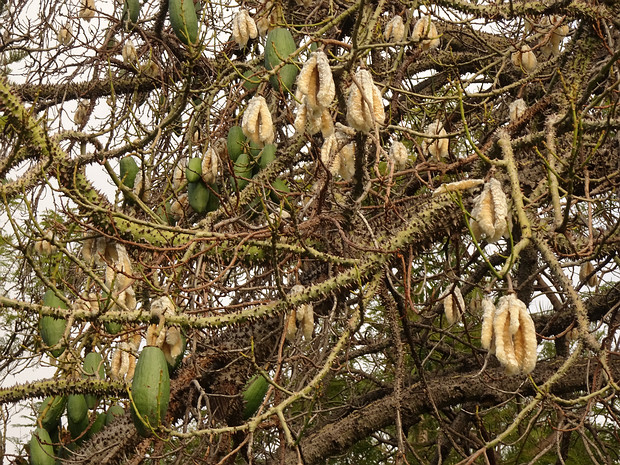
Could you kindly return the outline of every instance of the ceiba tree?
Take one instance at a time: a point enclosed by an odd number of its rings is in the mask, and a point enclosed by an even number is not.
[[[2,225],[2,374],[22,372],[28,382],[0,389],[2,405],[35,405],[31,436],[18,439],[16,464],[30,456],[33,463],[326,463],[610,463],[617,461],[618,381],[619,114],[618,109],[620,4],[616,1],[539,3],[405,2],[307,2],[249,1],[237,6],[181,0],[67,3],[20,0],[0,6],[5,27],[1,41],[0,122]],[[158,348],[155,377],[144,362],[133,372],[146,344]],[[52,366],[52,379],[40,379],[29,367]],[[148,415],[136,407],[147,403]]]

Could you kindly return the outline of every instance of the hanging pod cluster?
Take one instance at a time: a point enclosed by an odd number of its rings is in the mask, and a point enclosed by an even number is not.
[[[443,304],[445,317],[449,325],[451,325],[460,321],[465,310],[465,305],[463,297],[459,287],[455,286],[446,290],[443,295]]]
[[[481,335],[481,346],[495,354],[498,360],[506,369],[509,375],[519,373],[528,374],[534,370],[537,358],[537,343],[535,327],[524,303],[513,294],[509,294],[499,299],[497,309],[489,299],[483,299],[482,306],[484,312]]]
[[[327,169],[333,176],[339,174],[345,180],[351,180],[355,172],[355,158],[356,144],[351,140],[351,136],[345,131],[340,129],[326,138],[321,148],[321,161]]]
[[[550,31],[549,41],[543,46],[542,51],[544,54],[556,56],[560,55],[560,49],[563,39],[569,35],[569,26],[566,24],[562,24],[562,18],[556,15],[553,15],[547,19],[547,17],[543,18],[543,25],[546,26],[545,29]]]
[[[542,36],[540,46],[541,55],[545,57],[560,55],[560,50],[563,39],[569,34],[569,26],[566,24],[562,24],[562,17],[558,15],[543,16],[538,23],[531,19],[526,20],[525,27],[525,31],[526,35],[534,31],[538,32]]]
[[[234,41],[241,47],[245,47],[250,39],[254,39],[258,37],[258,31],[257,26],[254,20],[245,9],[240,9],[234,17],[232,25],[232,33]]]
[[[98,397],[88,394],[72,394],[67,396],[56,395],[47,397],[38,408],[36,422],[37,428],[33,434],[30,444],[30,464],[55,464],[54,455],[61,453],[60,443],[65,437],[60,419],[65,413],[67,428],[72,442],[80,443],[90,438],[103,428],[106,414],[96,413]],[[81,372],[81,378],[105,379],[103,357],[95,352],[90,352],[85,355]]]
[[[53,232],[49,230],[44,233],[43,238],[36,240],[34,244],[34,250],[36,254],[43,255],[50,255],[56,251],[56,247],[52,244],[53,236]]]
[[[132,277],[132,266],[131,261],[124,245],[117,243],[111,243],[106,248],[106,256],[107,260],[105,274],[105,282],[113,295],[111,309],[116,311],[120,309],[116,303],[123,305],[129,310],[135,310],[136,306],[136,301],[135,292],[132,287],[134,281]]]
[[[393,141],[389,148],[388,155],[389,160],[393,163],[396,170],[401,170],[405,168],[409,157],[409,153],[407,149],[403,143],[399,141]]]
[[[311,303],[304,303],[290,312],[287,318],[285,330],[285,336],[287,341],[292,342],[294,341],[297,333],[298,323],[303,335],[305,341],[309,341],[312,337],[314,326],[314,318],[313,307]],[[291,290],[291,296],[304,290],[303,285],[295,285]]]
[[[297,132],[304,132],[307,123],[310,134],[315,134],[320,130],[325,138],[331,134],[334,130],[329,108],[335,96],[335,86],[331,69],[328,59],[325,53],[320,50],[312,53],[304,65],[297,79],[297,87],[295,96],[297,101],[297,114],[294,125]]]
[[[412,33],[412,40],[415,42],[421,42],[422,49],[426,51],[437,48],[440,44],[440,39],[436,27],[429,17],[423,17],[418,20],[414,26]]]
[[[136,363],[136,355],[142,339],[139,333],[133,334],[133,336],[126,338],[114,352],[112,358],[111,363],[110,374],[112,378],[127,382],[129,382],[133,379]]]
[[[377,125],[383,124],[385,116],[381,93],[374,83],[372,76],[368,70],[364,69],[360,69],[355,74],[349,92],[347,103],[347,121],[349,125],[360,132],[367,133]]]
[[[105,283],[111,293],[104,292],[103,299],[100,304],[102,310],[110,310],[117,311],[126,308],[131,311],[136,309],[136,301],[135,292],[133,288],[132,267],[131,261],[124,245],[115,242],[104,238],[96,238],[90,237],[83,240],[82,255],[85,261],[105,266]],[[104,325],[109,334],[117,334],[122,328],[121,323],[106,321]]]
[[[261,96],[254,96],[250,101],[243,115],[241,127],[245,136],[253,142],[261,146],[273,143],[275,138],[274,128],[271,114],[267,105],[265,98]]]
[[[474,200],[474,207],[471,213],[471,229],[476,240],[486,239],[489,244],[497,241],[507,232],[508,228],[507,218],[508,214],[508,209],[506,196],[502,189],[500,182],[492,177],[485,185],[482,192]]]
[[[245,188],[253,177],[257,176],[259,172],[267,167],[270,163],[276,159],[277,149],[276,145],[272,143],[262,144],[247,139],[241,126],[232,126],[228,132],[226,145],[229,158],[233,163],[233,170],[234,176],[231,177],[231,183],[235,191],[239,192]],[[278,202],[282,193],[286,193],[290,192],[287,181],[279,178],[271,182],[271,186],[270,195],[273,201]]]
[[[424,139],[422,143],[422,150],[431,158],[437,161],[441,161],[447,157],[449,152],[449,139],[447,138],[447,134],[441,121],[435,120],[425,128],[425,133],[434,137]]]
[[[170,296],[164,296],[156,299],[151,303],[151,314],[159,319],[158,324],[150,324],[147,330],[146,339],[146,344],[158,347],[162,350],[170,370],[174,369],[180,364],[186,345],[186,340],[179,326],[165,326],[165,318],[172,315],[176,314],[176,307]]]
[[[401,42],[405,39],[405,27],[403,19],[400,15],[395,15],[386,25],[384,32],[384,37],[386,41]]]

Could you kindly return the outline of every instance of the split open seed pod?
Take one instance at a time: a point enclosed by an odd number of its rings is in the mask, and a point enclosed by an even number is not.
[[[493,323],[493,330],[495,346],[495,356],[506,369],[509,374],[521,373],[526,374],[530,373],[535,367],[537,356],[537,341],[534,323],[524,303],[512,293],[499,299]]]
[[[138,59],[137,53],[136,49],[134,45],[131,41],[127,41],[123,46],[122,51],[122,57],[125,64],[132,64],[137,63]]]
[[[384,37],[386,41],[399,42],[403,42],[405,35],[405,27],[403,19],[400,15],[395,15],[386,25],[384,32]]]
[[[431,136],[439,136],[439,138],[428,138],[423,140],[422,145],[422,149],[427,153],[429,157],[437,161],[441,161],[447,157],[449,153],[449,139],[441,121],[435,120],[425,129],[425,133]]]
[[[323,164],[332,175],[336,175],[340,169],[340,159],[337,148],[338,142],[335,135],[332,135],[326,138],[321,148],[320,157],[321,155],[321,161]]]
[[[537,65],[537,59],[534,53],[528,45],[524,44],[518,51],[514,52],[511,56],[512,63],[517,67],[521,68],[527,73],[531,73],[536,69]]]
[[[495,352],[494,337],[494,333],[493,331],[496,308],[490,299],[484,298],[481,303],[483,312],[483,317],[481,333],[481,346],[493,353]]]
[[[249,40],[258,37],[258,29],[254,19],[250,17],[248,11],[244,9],[240,9],[233,19],[232,28],[232,33],[234,41],[241,47],[245,47]]]
[[[355,75],[351,85],[347,102],[347,121],[350,126],[359,131],[367,133],[376,126],[374,124],[383,124],[385,117],[384,109],[380,92],[374,83],[369,70],[361,69]]]
[[[465,308],[464,300],[461,292],[459,288],[455,286],[448,289],[444,293],[443,303],[444,311],[448,324],[451,325],[460,321]]]
[[[524,100],[520,98],[512,102],[509,106],[509,114],[510,122],[512,123],[518,120],[524,114],[527,109],[527,105]]]
[[[437,48],[440,44],[440,39],[436,27],[431,21],[430,17],[424,17],[419,19],[414,26],[412,34],[412,40],[415,42],[421,42],[422,50],[429,50]]]
[[[263,96],[255,96],[250,101],[242,119],[242,130],[245,136],[255,143],[261,146],[273,143],[275,136],[272,118],[265,100]]]
[[[399,141],[393,141],[389,149],[388,154],[389,159],[393,162],[396,170],[401,170],[405,168],[408,160],[409,153],[407,149],[403,143]]]
[[[287,317],[285,325],[285,337],[288,342],[294,342],[296,334],[297,329],[296,320],[296,310],[292,310]]]
[[[219,161],[218,156],[215,150],[210,146],[205,152],[203,156],[201,167],[201,175],[203,180],[206,184],[210,184],[214,183],[217,177]]]
[[[507,231],[507,221],[508,209],[506,196],[501,187],[501,183],[492,177],[486,184],[481,194],[474,199],[474,207],[471,213],[472,220],[471,223],[472,232],[477,240],[484,238],[490,243],[497,242]]]
[[[306,103],[310,108],[310,110],[317,110],[322,111],[322,109],[330,106],[335,96],[335,86],[331,69],[327,56],[323,51],[317,51],[312,53],[304,65],[297,78],[297,88],[299,95],[306,98]]]
[[[338,155],[340,162],[338,173],[344,180],[348,181],[352,179],[355,173],[355,142],[350,142],[345,145],[339,150]]]

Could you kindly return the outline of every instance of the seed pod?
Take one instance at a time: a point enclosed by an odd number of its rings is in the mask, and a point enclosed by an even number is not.
[[[87,123],[88,119],[89,108],[89,104],[87,100],[81,100],[78,104],[74,116],[74,121],[76,125],[81,126],[85,125]]]
[[[448,324],[451,325],[460,321],[465,308],[464,300],[461,292],[458,287],[454,287],[452,290],[448,289],[444,294],[445,296],[443,300],[444,311]]]
[[[53,234],[51,231],[47,231],[44,235],[44,238],[39,240],[35,241],[34,245],[34,249],[37,254],[44,255],[49,255],[56,251],[56,247],[52,243],[53,238]]]
[[[408,150],[402,142],[398,141],[393,141],[390,147],[388,154],[389,159],[394,163],[395,169],[400,170],[405,169],[408,159]]]
[[[528,374],[534,370],[537,359],[537,343],[535,327],[532,319],[528,312],[524,303],[517,299],[515,299],[519,308],[519,328],[514,336],[515,346],[515,356],[519,365],[521,373]]]
[[[527,106],[524,100],[520,98],[512,102],[509,106],[509,112],[510,122],[513,123],[519,119],[520,119],[527,109]]]
[[[305,101],[297,104],[296,117],[294,121],[294,126],[295,130],[299,133],[304,133],[308,119],[307,116],[308,111],[308,107]]]
[[[58,32],[57,39],[60,45],[70,45],[73,39],[73,36],[70,23],[66,23],[65,25],[60,28]]]
[[[202,178],[205,184],[210,184],[214,183],[217,177],[219,160],[216,151],[211,147],[209,147],[203,156],[201,167]]]
[[[296,324],[296,310],[292,310],[287,319],[285,331],[285,337],[288,342],[293,342],[295,339],[297,329]]]
[[[264,59],[265,68],[270,71],[277,67],[280,67],[278,71],[270,76],[269,80],[273,88],[278,92],[291,91],[293,85],[294,85],[298,70],[297,66],[290,62],[281,67],[280,66],[284,61],[289,61],[288,57],[297,50],[297,45],[290,31],[282,27],[278,27],[270,31],[266,38],[264,53]]]
[[[124,62],[129,65],[137,63],[138,59],[137,52],[135,47],[131,41],[127,41],[123,46],[122,51],[122,57]]]
[[[524,44],[519,51],[514,52],[511,56],[512,63],[517,67],[521,68],[527,73],[531,73],[536,69],[537,65],[537,61],[536,57],[534,53],[529,46]]]
[[[385,117],[384,109],[380,91],[376,86],[369,71],[361,68],[355,75],[353,83],[351,85],[347,102],[347,121],[350,126],[359,131],[367,133],[378,124],[383,124]]]
[[[558,56],[560,53],[560,48],[563,40],[569,33],[569,25],[559,25],[552,33],[550,39],[550,43],[552,48],[552,52],[554,56]]]
[[[327,169],[332,175],[336,175],[340,169],[340,157],[338,156],[337,145],[338,144],[335,134],[326,138],[321,148],[321,160],[324,165]]]
[[[306,311],[310,305],[311,304],[304,303],[299,306],[296,310],[296,319],[298,323],[302,323],[304,319]]]
[[[386,41],[401,42],[404,40],[405,34],[405,26],[402,17],[399,15],[395,15],[386,25],[384,32],[384,37]]]
[[[355,144],[356,143],[352,142],[345,145],[340,150],[337,154],[340,162],[338,172],[343,179],[347,181],[351,180],[355,173]]]
[[[170,316],[176,314],[176,307],[173,300],[170,296],[162,296],[152,301],[151,306],[151,315],[158,318]]]
[[[121,350],[117,349],[113,352],[110,369],[110,374],[113,379],[121,379],[121,374],[122,354]]]
[[[132,285],[134,280],[131,278],[132,270],[132,266],[131,261],[124,245],[116,243],[111,247],[107,247],[104,257],[110,264],[106,268],[106,285],[109,287],[113,285],[115,290],[124,291]]]
[[[483,317],[481,333],[481,346],[488,350],[492,353],[494,352],[493,339],[494,334],[493,329],[495,315],[496,309],[491,300],[487,298],[482,300]]]
[[[501,298],[498,304],[493,325],[494,338],[496,349],[496,356],[500,362],[507,370],[508,374],[515,374],[519,372],[526,374],[532,372],[535,366],[537,355],[537,342],[534,324],[524,303],[513,294],[510,294]]]
[[[265,144],[269,144],[273,143],[275,137],[272,119],[264,97],[260,96],[255,96],[250,101],[242,119],[242,128],[244,135],[256,144],[262,147]]]
[[[424,17],[419,19],[414,26],[412,34],[412,41],[417,42],[422,41],[422,49],[426,51],[437,48],[440,44],[440,39],[436,28],[429,17]]]
[[[313,110],[317,109],[321,110],[326,107],[329,107],[335,96],[335,86],[332,73],[327,56],[321,51],[317,51],[312,53],[299,74],[297,78],[297,88],[300,94],[306,97],[306,104]]]
[[[462,191],[470,189],[478,186],[485,183],[480,179],[466,179],[468,180],[457,181],[450,183],[445,183],[440,186],[434,190],[432,195],[434,196],[445,193],[451,192]]]
[[[162,344],[161,348],[169,366],[174,368],[180,360],[179,359],[185,349],[185,339],[181,332],[180,328],[176,326],[168,327],[165,333],[165,339]]]
[[[321,114],[320,123],[320,130],[324,138],[334,133],[334,123],[330,111],[326,108],[324,108]]]
[[[195,6],[193,0],[169,0],[168,5],[168,10],[170,22],[177,37],[186,45],[195,44],[198,38],[198,19]]]
[[[313,308],[311,304],[304,304],[305,307],[303,319],[301,325],[302,332],[303,334],[304,340],[309,341],[311,340],[314,328],[314,321]]]
[[[449,139],[445,137],[433,138],[424,139],[422,145],[423,150],[432,158],[438,161],[445,159],[448,155],[449,151]],[[442,124],[439,120],[436,120],[426,127],[425,133],[433,136],[448,136]]]
[[[579,277],[581,281],[585,283],[590,287],[595,287],[598,283],[598,279],[594,271],[594,267],[590,261],[583,263],[580,269]]]
[[[495,347],[495,354],[498,360],[507,370],[511,374],[517,373],[519,368],[514,352],[514,344],[509,330],[510,326],[510,296],[504,296],[499,301],[493,322],[493,328]]]
[[[481,194],[474,199],[474,207],[471,214],[473,220],[471,223],[472,230],[476,239],[486,238],[487,242],[492,243],[500,239],[507,232],[507,216],[508,212],[506,196],[503,191],[499,182],[492,177],[486,184]]]
[[[147,60],[149,61],[140,66],[140,72],[146,76],[151,78],[156,79],[161,76],[161,69],[158,64],[151,60]]]
[[[80,17],[89,21],[94,17],[95,11],[95,1],[93,0],[82,0],[81,5],[81,10],[79,15]]]
[[[178,221],[185,216],[185,213],[189,204],[188,195],[189,194],[185,193],[180,195],[177,199],[173,201],[170,207],[170,211],[172,218]]]
[[[271,25],[277,23],[278,19],[277,16],[277,12],[272,2],[271,1],[267,1],[262,8],[263,15],[256,22],[258,32],[261,37],[265,36],[270,29],[271,29]]]
[[[258,30],[254,19],[250,17],[248,11],[244,9],[240,9],[233,19],[232,30],[233,38],[240,47],[245,47],[250,38],[255,39],[258,35]]]
[[[185,179],[185,172],[187,165],[187,159],[183,158],[175,167],[174,174],[173,172],[172,186],[175,191],[178,191],[181,187]]]

